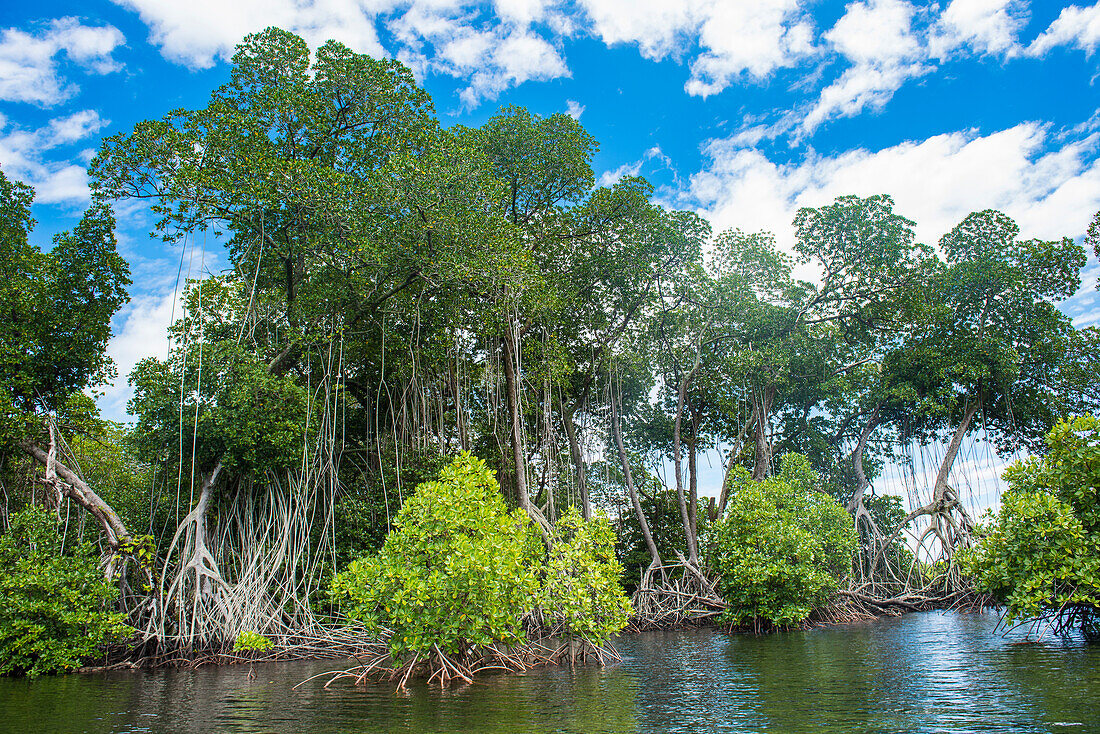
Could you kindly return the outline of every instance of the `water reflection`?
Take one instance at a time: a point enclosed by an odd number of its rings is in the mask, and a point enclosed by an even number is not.
[[[0,732],[282,732],[301,734],[328,732],[645,732],[854,731],[873,732],[1100,731],[1100,648],[1076,639],[1055,638],[1024,646],[994,634],[995,616],[928,613],[851,627],[765,636],[728,636],[712,630],[644,634],[619,641],[624,663],[611,669],[555,669],[481,679],[476,684],[441,691],[421,685],[402,695],[385,686],[321,688],[323,678],[292,691],[301,680],[337,665],[331,661],[256,665],[256,680],[249,681],[247,667],[48,678],[36,681],[0,680]]]

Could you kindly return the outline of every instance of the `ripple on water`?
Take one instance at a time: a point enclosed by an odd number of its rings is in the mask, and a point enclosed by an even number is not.
[[[331,661],[259,665],[251,682],[246,667],[57,677],[32,681],[0,679],[0,732],[187,732],[273,732],[295,734],[338,732],[800,732],[997,732],[1100,731],[1100,649],[1073,638],[1049,638],[1038,644],[1017,645],[1021,638],[995,635],[996,616],[926,613],[855,626],[762,636],[726,635],[713,629],[647,633],[620,640],[623,664],[606,669],[554,669],[485,678],[471,685],[441,691],[418,684],[400,695],[387,686],[322,688],[323,678],[292,690],[303,679],[339,665]]]

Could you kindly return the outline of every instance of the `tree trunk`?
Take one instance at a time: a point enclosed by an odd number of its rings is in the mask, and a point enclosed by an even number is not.
[[[591,504],[586,481],[586,469],[584,459],[579,442],[574,418],[576,410],[576,403],[567,407],[563,405],[561,409],[562,421],[569,445],[572,462],[574,466],[578,491],[581,501],[583,518],[587,520],[592,518]]]
[[[767,433],[769,418],[775,393],[775,387],[765,388],[761,396],[757,390],[753,390],[753,405],[756,425],[755,432],[755,458],[752,478],[757,481],[763,481],[770,472],[771,457]]]
[[[701,415],[693,403],[689,408],[691,415],[691,434],[688,441],[688,465],[689,487],[689,516],[692,536],[698,539],[698,485],[697,462],[698,433],[701,422]]]
[[[933,502],[940,502],[944,500],[949,489],[948,481],[951,469],[959,451],[964,437],[974,416],[980,407],[981,402],[980,398],[975,400],[973,404],[966,407],[963,417],[949,444],[937,476],[933,492]]]
[[[611,395],[611,415],[612,429],[628,492],[647,547],[651,556],[653,566],[661,566],[661,560],[636,490],[628,458],[625,451],[622,437],[618,401],[620,396]]]
[[[91,513],[97,520],[106,534],[109,546],[114,550],[118,548],[132,537],[125,525],[115,510],[92,490],[78,475],[62,463],[50,458],[50,452],[29,441],[21,441],[19,445],[24,452],[45,466],[52,464],[56,476],[52,481],[56,483],[62,495],[71,498]]]
[[[938,473],[929,504],[911,511],[901,525],[881,547],[876,555],[873,566],[877,567],[878,562],[885,549],[900,535],[901,530],[918,517],[927,516],[931,518],[929,525],[917,540],[917,553],[923,545],[926,538],[932,536],[940,541],[946,558],[951,561],[955,545],[969,546],[971,541],[972,520],[948,483],[950,472],[970,424],[981,405],[980,392],[974,403],[966,406],[963,417],[947,448]],[[952,510],[957,510],[960,517],[959,523],[952,515]]]
[[[750,416],[749,420],[745,423],[731,447],[728,460],[725,468],[722,485],[715,515],[712,519],[716,520],[723,515],[728,503],[732,470],[737,459],[744,447],[744,441],[748,431],[754,424],[754,416]]]
[[[695,537],[692,528],[692,523],[687,504],[682,474],[681,432],[683,413],[688,388],[695,371],[695,367],[681,379],[678,391],[673,438],[673,454],[677,494],[685,536],[691,564],[696,564],[698,556]]]
[[[515,475],[515,498],[519,507],[530,513],[531,506],[527,491],[525,453],[523,442],[519,399],[518,374],[517,366],[519,353],[511,319],[509,319],[505,329],[504,344],[504,366],[510,428],[510,438]]]
[[[850,456],[857,485],[849,501],[847,508],[853,519],[853,525],[860,540],[862,557],[859,563],[860,578],[874,575],[876,560],[884,550],[883,541],[883,533],[865,506],[863,500],[866,490],[870,485],[863,467],[863,457],[868,440],[880,423],[880,405],[876,405],[870,415]],[[867,529],[869,536],[865,542],[860,532],[861,524]]]
[[[848,511],[854,514],[863,504],[863,497],[866,489],[870,486],[865,474],[863,466],[863,457],[867,441],[879,424],[880,405],[876,405],[866,423],[855,448],[851,454],[851,460],[857,484],[856,488],[848,505]]]

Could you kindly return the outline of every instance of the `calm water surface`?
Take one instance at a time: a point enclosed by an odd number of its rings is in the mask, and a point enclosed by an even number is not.
[[[302,679],[334,667],[333,661],[257,665],[255,681],[249,681],[247,666],[161,672],[63,676],[32,681],[0,679],[0,732],[280,732],[303,734],[326,732],[757,732],[762,731],[949,732],[1100,732],[1100,647],[1071,638],[1049,638],[1038,644],[1016,645],[1022,638],[995,635],[996,616],[928,613],[878,621],[861,626],[764,636],[729,636],[710,630],[651,633],[619,640],[624,662],[614,668],[556,669],[479,680],[476,684],[442,691],[418,685],[402,695],[385,686],[322,688],[323,679],[292,690]]]

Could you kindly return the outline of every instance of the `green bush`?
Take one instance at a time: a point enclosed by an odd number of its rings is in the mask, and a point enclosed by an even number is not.
[[[977,546],[960,560],[964,568],[974,579],[977,587],[1007,605],[1007,621],[1041,616],[1049,612],[1074,611],[1079,624],[1089,633],[1100,633],[1096,623],[1100,620],[1100,420],[1094,417],[1083,417],[1057,424],[1047,436],[1048,454],[1014,463],[1004,474],[1010,488],[1002,497],[1001,508],[978,533],[983,536]]]
[[[42,508],[29,507],[11,516],[10,531],[0,537],[0,674],[24,674],[32,677],[43,674],[71,670],[98,654],[104,643],[132,631],[124,623],[122,614],[109,611],[117,597],[117,590],[104,579],[92,550],[87,544],[64,556],[55,516]]]
[[[464,452],[440,472],[439,480],[422,484],[405,502],[394,521],[394,527],[378,554],[354,561],[332,581],[333,602],[348,616],[373,630],[390,629],[390,651],[394,656],[431,651],[433,644],[447,654],[465,654],[471,646],[483,646],[498,642],[517,644],[526,641],[521,620],[534,603],[538,586],[536,572],[539,542],[522,510],[507,511],[494,475],[482,461]]]
[[[274,646],[270,639],[251,630],[244,630],[239,633],[235,641],[233,652],[265,652],[269,650]]]
[[[597,645],[602,644],[625,626],[632,612],[632,607],[621,586],[622,568],[615,556],[615,534],[608,519],[601,514],[585,522],[574,506],[570,507],[556,523],[545,569],[545,579],[539,596],[541,612],[547,619],[559,622],[567,635],[582,637]]]
[[[725,517],[713,525],[707,545],[707,557],[710,568],[718,574],[719,591],[728,606],[721,619],[732,624],[766,621],[781,626],[799,623],[807,617],[813,608],[827,602],[851,567],[851,557],[858,544],[849,514],[832,498],[818,489],[820,479],[804,456],[788,453],[783,459],[780,474],[761,482],[753,481],[744,469],[736,475]]]

